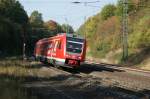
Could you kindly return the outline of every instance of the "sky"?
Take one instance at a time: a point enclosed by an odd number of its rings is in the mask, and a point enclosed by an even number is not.
[[[53,20],[59,23],[60,24],[67,24],[71,25],[76,31],[90,16],[92,16],[100,12],[104,5],[109,4],[116,4],[117,0],[19,0],[21,4],[22,4],[24,8],[27,12],[29,16],[30,16],[33,11],[36,10],[43,14],[42,15],[44,21]],[[79,1],[84,3],[77,4],[73,4],[74,1]],[[85,4],[84,2],[96,2],[94,3],[89,3]]]

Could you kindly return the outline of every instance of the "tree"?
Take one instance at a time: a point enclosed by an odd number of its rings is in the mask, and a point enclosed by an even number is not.
[[[114,16],[115,14],[116,7],[114,6],[115,5],[109,4],[105,6],[104,7],[101,12],[101,16],[103,20],[106,20],[110,17]]]
[[[123,0],[118,0],[117,4],[116,13],[115,11],[116,15],[121,16],[122,16],[123,12]],[[134,10],[135,8],[135,4],[134,6],[133,0],[128,0],[128,13]]]
[[[60,25],[56,22],[52,20],[48,20],[50,21],[45,22],[45,26],[49,31],[53,33],[53,35],[57,35],[55,34],[60,33],[62,32],[62,29]]]
[[[6,18],[10,19],[10,20],[15,22],[16,23],[23,25],[23,24],[27,24],[28,22],[28,17],[26,12],[23,8],[21,4],[20,5],[19,1],[13,0],[0,0],[0,15],[5,17]]]
[[[42,14],[37,11],[33,11],[31,14],[30,19],[30,23],[32,27],[36,27],[40,28],[43,27],[43,23],[45,23],[43,21]]]
[[[57,29],[57,22],[53,21],[54,20],[50,20],[46,22],[45,23],[45,27],[50,30],[52,31],[56,31]]]
[[[1,46],[0,50],[4,51],[2,52],[11,53],[21,53],[22,45],[22,36],[27,34],[26,33],[26,31],[25,33],[27,27],[28,21],[28,17],[26,11],[24,10],[22,6],[19,2],[20,1],[12,0],[0,0],[0,43],[1,41],[0,46]],[[6,43],[1,43],[4,42]]]
[[[63,32],[69,33],[73,34],[71,33],[74,33],[74,31],[72,27],[73,26],[71,26],[68,24],[62,24],[62,27],[61,25]]]

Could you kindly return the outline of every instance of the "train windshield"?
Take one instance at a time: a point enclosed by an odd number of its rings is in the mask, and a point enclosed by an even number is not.
[[[82,51],[83,43],[84,43],[84,39],[75,38],[69,37],[67,37],[67,50],[66,48],[67,52],[74,53],[78,53],[79,55]]]

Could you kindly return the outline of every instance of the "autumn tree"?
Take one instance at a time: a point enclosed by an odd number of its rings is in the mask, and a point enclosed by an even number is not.
[[[56,33],[61,33],[62,31],[62,29],[60,25],[56,22],[52,20],[48,20],[50,21],[45,22],[45,24],[44,24],[47,29],[54,35],[58,34]]]
[[[116,13],[115,11],[116,15],[121,16],[122,16],[123,12],[123,0],[118,0],[117,4]],[[135,9],[135,5],[133,1],[134,0],[128,0],[128,13],[134,10]]]
[[[104,20],[106,20],[110,17],[114,16],[115,14],[116,7],[114,5],[110,4],[109,4],[105,6],[104,7],[101,12],[101,18]]]

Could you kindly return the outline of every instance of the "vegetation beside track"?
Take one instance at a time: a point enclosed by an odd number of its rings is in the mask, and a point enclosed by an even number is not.
[[[128,51],[129,51],[128,56],[128,60],[124,63],[122,60],[122,9],[122,1],[124,0],[118,0],[118,1],[117,5],[109,4],[105,6],[104,7],[101,12],[100,12],[96,15],[91,17],[79,28],[78,32],[83,36],[86,32],[86,36],[88,43],[88,52],[87,57],[97,58],[108,63],[122,64],[130,66],[138,66],[141,68],[144,66],[150,65],[146,60],[150,60],[150,27],[150,12],[149,14],[150,9],[149,4],[150,6],[150,1],[148,0],[128,0],[130,4],[129,3],[128,10],[128,23],[129,27],[128,42],[129,46]]]
[[[46,66],[38,62],[36,62],[22,61],[22,60],[15,57],[10,57],[12,58],[8,58],[0,60],[0,75],[5,75],[9,77],[13,77],[16,78],[14,77],[24,78],[28,77],[31,78],[29,77],[47,79],[53,75],[55,75],[50,73],[51,71],[47,68],[44,67]]]
[[[35,44],[39,39],[48,37],[58,34],[56,33],[61,33],[66,32],[66,30],[71,33],[73,33],[74,30],[73,29],[69,24],[65,24],[61,25],[53,20],[50,20],[46,22],[44,22],[43,18],[41,13],[37,11],[33,11],[29,17],[27,14],[27,13],[22,5],[19,0],[0,0],[0,56],[13,55],[18,55],[22,54],[23,46],[24,43],[26,43],[26,54],[31,55],[33,54],[33,51]],[[51,17],[50,15],[49,17]]]

